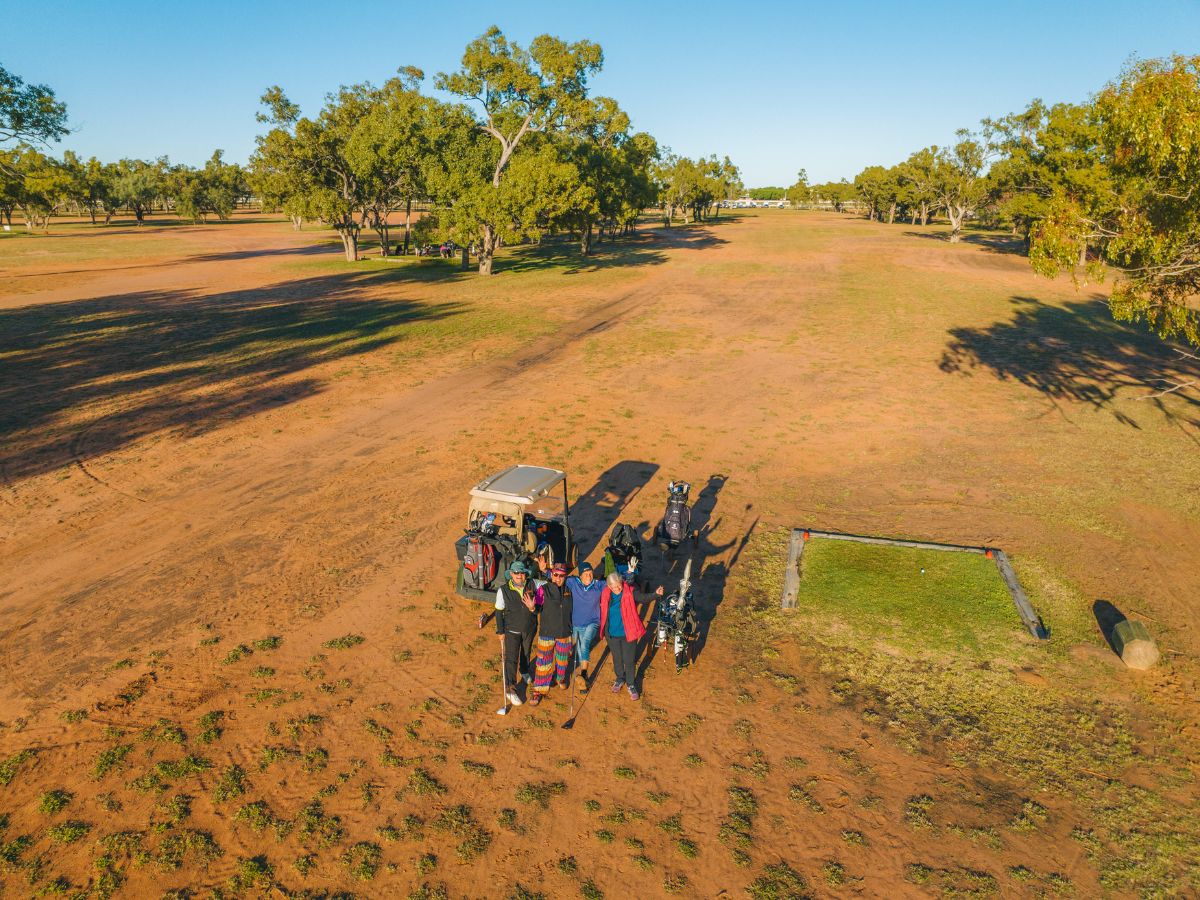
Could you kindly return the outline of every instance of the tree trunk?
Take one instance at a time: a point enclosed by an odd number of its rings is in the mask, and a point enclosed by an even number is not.
[[[468,247],[460,247],[461,253],[460,271],[468,271],[470,266],[469,251]]]
[[[479,255],[479,275],[491,276],[493,269],[493,258],[496,246],[496,233],[494,227],[489,224],[484,224],[482,228]]]
[[[581,254],[585,256],[590,255],[592,242],[592,225],[588,221],[581,230],[580,247]]]
[[[343,244],[345,252],[345,257],[347,261],[354,262],[358,260],[358,236],[356,231],[350,228],[339,228],[338,232]]]
[[[303,218],[298,215],[291,215],[290,218],[294,232],[302,230]]]
[[[380,238],[381,244],[381,257],[390,257],[390,247],[389,226],[385,215],[379,219],[375,229]]]
[[[955,243],[960,242],[962,226],[966,211],[964,207],[956,207],[947,203],[946,211],[951,227],[949,238],[949,243]]]
[[[929,208],[927,203],[922,203],[920,206],[920,223],[922,227],[928,226]]]
[[[1080,246],[1078,265],[1082,267],[1086,266],[1088,258],[1088,248],[1086,242]]]
[[[897,203],[892,202],[889,207],[888,220],[888,224],[890,225],[894,224],[897,207]]]
[[[412,201],[409,198],[406,202],[405,221],[405,228],[403,248],[404,255],[408,255],[410,244],[411,218]]]

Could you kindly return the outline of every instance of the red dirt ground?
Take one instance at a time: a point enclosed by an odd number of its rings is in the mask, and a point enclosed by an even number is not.
[[[1070,878],[1081,897],[1099,891],[1095,867],[1069,835],[1075,816],[1067,802],[1047,798],[1048,825],[991,847],[963,835],[914,829],[902,821],[907,799],[922,794],[952,797],[937,814],[968,828],[1010,820],[1028,790],[1004,776],[905,751],[830,695],[828,680],[798,646],[784,646],[771,667],[798,675],[798,686],[732,676],[746,643],[723,629],[722,612],[754,593],[741,553],[758,532],[797,525],[999,545],[1090,600],[1106,596],[1157,625],[1170,651],[1195,656],[1194,599],[1200,592],[1195,412],[1182,398],[1158,407],[1104,394],[1116,374],[1133,384],[1147,341],[1121,339],[1117,374],[1080,352],[1047,373],[981,364],[988,347],[1033,339],[1017,331],[1020,316],[1095,301],[1034,278],[1025,260],[980,246],[950,246],[836,216],[756,216],[688,229],[644,231],[629,265],[503,273],[483,285],[464,277],[357,280],[344,269],[290,267],[337,259],[323,236],[273,223],[148,230],[120,258],[13,260],[0,242],[0,324],[22,315],[20,348],[0,365],[25,367],[1,389],[23,418],[6,421],[0,535],[0,758],[37,748],[0,797],[8,835],[33,834],[45,875],[87,885],[99,836],[148,826],[157,798],[124,787],[154,762],[184,751],[138,740],[138,730],[166,717],[193,736],[201,713],[225,710],[223,737],[187,748],[215,765],[169,790],[194,797],[188,827],[211,833],[225,854],[207,867],[125,866],[127,896],[227,883],[240,859],[266,856],[282,886],[396,897],[422,883],[447,883],[451,896],[502,896],[515,885],[573,897],[588,877],[610,897],[664,894],[664,880],[685,873],[684,896],[736,895],[771,863],[788,861],[818,894],[925,895],[904,877],[907,865],[994,873],[1007,897],[1026,893],[1002,873],[1033,860]],[[660,655],[647,669],[644,703],[596,690],[568,732],[565,699],[497,718],[493,634],[475,629],[480,607],[452,596],[452,542],[461,532],[468,487],[515,460],[568,469],[587,551],[615,521],[655,522],[669,477],[707,486],[701,589],[716,615],[697,668],[677,677]],[[469,313],[529,322],[533,338],[476,329],[405,352],[405,336],[321,333],[325,350],[238,368],[253,341],[293,341],[275,319],[255,320],[256,306],[414,303],[423,311],[462,302]],[[347,778],[324,803],[348,832],[334,849],[257,834],[232,817],[241,803],[259,799],[289,819],[339,772]],[[464,802],[495,839],[482,858],[460,863],[455,838],[426,825],[424,841],[382,842],[375,829]],[[1139,680],[1113,669],[1116,695],[1146,690],[1194,738],[1195,669],[1181,663]],[[729,812],[730,765],[759,800],[748,867],[736,866],[718,833]],[[329,768],[311,775],[289,757],[259,771],[263,746],[291,746],[285,722],[310,713],[325,719],[294,746],[328,750]],[[94,825],[86,839],[61,846],[43,839],[38,794],[58,786],[75,794],[64,816]],[[338,858],[354,841],[380,841],[384,867],[371,883],[355,882]],[[133,750],[122,772],[91,778],[106,726],[128,731]],[[209,799],[220,772],[233,762],[248,771],[249,792],[223,805]],[[657,822],[677,813],[700,855],[688,860]],[[528,782],[563,782],[544,810],[516,798]],[[223,665],[230,648],[278,634],[282,646]],[[420,765],[447,790],[422,797],[409,780]],[[29,893],[22,872],[0,873],[6,897]],[[836,859],[852,881],[835,891],[821,872]],[[366,639],[351,650],[322,649],[323,642],[350,633]],[[290,863],[307,849],[318,857],[306,879]],[[601,825],[618,804],[645,818]],[[461,761],[490,762],[496,773],[480,780]],[[36,240],[89,242],[86,228]],[[496,823],[502,809],[516,808],[518,833]],[[381,741],[362,725],[370,717],[395,732]],[[55,324],[70,323],[78,342],[56,342]],[[106,812],[95,798],[112,790],[122,808]],[[800,782],[825,812],[795,802]],[[279,687],[283,706],[247,694]],[[432,873],[417,872],[419,855],[439,857]],[[90,717],[68,725],[61,714],[79,708]],[[578,874],[559,870],[562,856],[575,856]],[[144,697],[119,700],[139,678]],[[384,746],[407,763],[381,763]]]

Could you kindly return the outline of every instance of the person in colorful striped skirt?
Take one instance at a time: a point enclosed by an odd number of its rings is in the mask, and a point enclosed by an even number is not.
[[[571,590],[566,585],[567,568],[562,562],[551,567],[549,581],[538,588],[538,598],[541,611],[536,651],[534,680],[532,692],[528,699],[531,705],[537,705],[549,690],[553,681],[565,687],[572,649],[572,623],[573,599]]]

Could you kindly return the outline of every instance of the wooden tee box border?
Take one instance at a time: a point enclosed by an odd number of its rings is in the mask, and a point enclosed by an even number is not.
[[[808,528],[794,528],[790,537],[787,568],[785,574],[782,602],[782,609],[795,609],[799,587],[800,564],[806,542],[814,537],[827,539],[940,551],[977,553],[994,560],[1023,624],[1036,639],[1045,640],[1049,637],[1048,631],[1023,590],[1007,555],[999,548],[917,541],[825,531]]]

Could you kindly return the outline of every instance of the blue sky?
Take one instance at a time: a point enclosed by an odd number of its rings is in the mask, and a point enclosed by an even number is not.
[[[1032,98],[1082,100],[1118,73],[1128,58],[1200,52],[1200,1],[1150,0],[1143,2],[1012,2],[638,3],[383,3],[348,5],[300,0],[213,0],[203,3],[0,0],[0,64],[29,81],[48,83],[67,104],[76,131],[59,146],[103,158],[168,156],[175,161],[199,164],[219,146],[230,161],[244,161],[253,150],[258,96],[276,82],[310,115],[337,84],[385,80],[399,65],[418,65],[429,75],[456,67],[465,44],[493,23],[522,43],[539,33],[595,40],[605,49],[605,69],[593,82],[594,92],[615,96],[635,123],[681,154],[727,154],[741,167],[746,185],[789,184],[803,165],[814,182],[853,176],[867,164],[892,164],[923,145],[946,142],[957,128],[1021,108]]]

